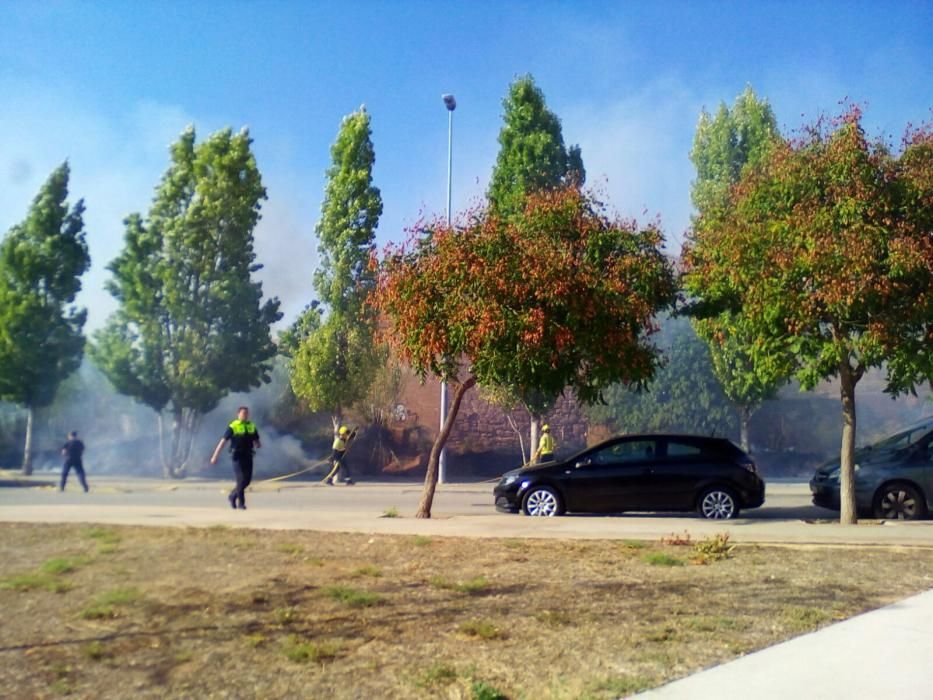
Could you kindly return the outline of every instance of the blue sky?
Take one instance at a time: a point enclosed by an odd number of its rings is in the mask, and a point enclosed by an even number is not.
[[[445,204],[447,116],[439,95],[453,91],[459,103],[454,118],[454,209],[461,209],[483,195],[496,154],[502,98],[515,75],[531,72],[563,123],[565,141],[581,145],[589,179],[606,193],[612,206],[625,216],[660,217],[671,251],[677,251],[690,216],[689,187],[694,174],[688,155],[699,112],[731,101],[748,84],[770,101],[783,128],[789,131],[821,114],[835,114],[844,98],[864,104],[869,131],[897,139],[907,123],[930,120],[933,90],[933,2],[391,2],[179,2],[7,0],[0,4],[0,233],[21,219],[42,181],[66,157],[72,166],[72,197],[85,197],[87,230],[93,261],[80,301],[90,308],[90,328],[99,326],[114,306],[103,288],[106,264],[120,251],[123,218],[132,211],[145,211],[167,162],[167,147],[189,123],[203,136],[219,128],[249,126],[269,197],[255,238],[266,292],[281,297],[288,322],[312,298],[311,277],[316,261],[313,228],[319,213],[330,148],[342,117],[365,103],[372,116],[377,161],[374,175],[385,201],[378,240],[399,241],[421,212],[442,213]]]

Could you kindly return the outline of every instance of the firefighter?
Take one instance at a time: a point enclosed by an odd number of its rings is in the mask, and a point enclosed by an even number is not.
[[[246,510],[245,499],[245,490],[249,485],[252,479],[253,469],[253,458],[255,449],[262,447],[259,434],[254,423],[249,420],[249,410],[245,405],[238,408],[237,418],[230,423],[217,446],[210,460],[211,464],[216,464],[221,451],[225,443],[229,441],[233,461],[236,484],[233,490],[228,494],[228,499],[232,508]]]
[[[351,485],[355,483],[351,476],[349,466],[347,462],[346,455],[351,442],[356,436],[357,430],[355,427],[352,431],[346,426],[340,426],[335,434],[332,446],[332,454],[331,459],[333,464],[333,468],[324,481],[327,485],[333,485],[335,480],[342,481],[347,485]],[[339,478],[342,473],[344,478]]]
[[[532,458],[532,463],[538,462],[541,463],[552,461],[554,460],[554,454],[556,450],[556,443],[550,432],[548,424],[544,424],[541,429],[542,433],[539,441],[539,445]]]

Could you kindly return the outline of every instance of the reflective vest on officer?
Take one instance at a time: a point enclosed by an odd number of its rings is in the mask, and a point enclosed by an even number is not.
[[[347,447],[347,442],[343,437],[338,434],[335,438],[333,442],[332,449],[340,452],[344,452]]]
[[[256,434],[257,432],[254,422],[249,421],[242,421],[237,418],[232,421],[228,427],[232,430],[233,435],[238,436],[252,434]]]
[[[556,445],[554,438],[548,433],[543,433],[540,439],[539,446],[540,454],[551,454],[555,451]]]

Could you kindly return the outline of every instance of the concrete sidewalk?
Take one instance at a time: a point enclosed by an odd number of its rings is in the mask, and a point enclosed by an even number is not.
[[[864,614],[701,672],[637,696],[651,700],[695,700],[699,699],[734,700],[854,700],[874,698],[933,698],[933,589],[892,605]]]

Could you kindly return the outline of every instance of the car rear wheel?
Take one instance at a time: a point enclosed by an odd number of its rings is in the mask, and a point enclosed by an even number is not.
[[[524,513],[529,516],[538,516],[551,517],[563,514],[563,507],[559,496],[552,488],[544,486],[538,486],[530,489],[523,498],[522,507]]]
[[[707,519],[734,519],[739,514],[739,508],[734,495],[727,489],[719,487],[716,487],[706,490],[699,500],[698,505],[698,510],[703,517]]]
[[[912,520],[922,518],[926,512],[925,503],[921,494],[913,487],[907,484],[894,483],[884,486],[877,494],[875,500],[874,513],[877,518],[896,520]]]

